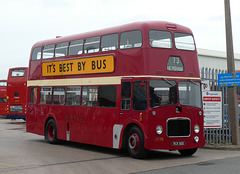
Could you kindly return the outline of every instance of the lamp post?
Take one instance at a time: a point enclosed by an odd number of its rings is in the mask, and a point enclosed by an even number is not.
[[[231,17],[230,4],[230,0],[224,0],[225,4],[225,20],[226,34],[226,38],[227,58],[227,63],[228,73],[232,73],[233,74],[233,78],[235,78],[235,71],[234,54],[233,47],[232,30]],[[232,136],[232,144],[235,145],[240,145],[239,136],[239,132],[238,113],[237,94],[237,92],[236,87],[230,87],[228,88],[229,98],[229,112],[230,124]]]

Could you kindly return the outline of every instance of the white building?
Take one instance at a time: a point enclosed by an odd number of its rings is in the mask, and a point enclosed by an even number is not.
[[[227,53],[218,51],[203,49],[197,49],[198,53],[199,66],[201,70],[204,66],[204,68],[208,68],[222,70],[227,70],[227,61],[226,54]],[[240,54],[236,54],[234,55],[235,61],[235,68],[236,70],[240,70]]]

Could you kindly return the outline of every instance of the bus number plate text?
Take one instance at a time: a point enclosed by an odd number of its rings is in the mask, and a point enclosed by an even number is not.
[[[185,144],[185,142],[172,142],[172,145],[175,146],[184,146]]]

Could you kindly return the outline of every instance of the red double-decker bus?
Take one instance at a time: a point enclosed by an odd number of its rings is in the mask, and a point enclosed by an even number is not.
[[[25,121],[26,115],[26,104],[27,84],[27,80],[28,68],[26,67],[15,67],[17,68],[13,68],[9,69],[9,71],[7,83],[7,114],[6,118],[11,119],[24,119]]]
[[[57,143],[59,139],[119,149],[126,148],[131,156],[135,158],[144,158],[149,150],[156,149],[178,150],[182,155],[193,155],[197,149],[205,144],[205,140],[203,124],[203,114],[201,94],[201,85],[197,54],[196,48],[191,30],[183,26],[166,22],[138,22],[117,27],[86,33],[52,39],[38,42],[32,47],[29,65],[27,109],[27,132],[43,135],[51,143]]]
[[[7,80],[0,80],[0,115],[6,116],[6,115],[7,111],[6,113],[7,99]]]

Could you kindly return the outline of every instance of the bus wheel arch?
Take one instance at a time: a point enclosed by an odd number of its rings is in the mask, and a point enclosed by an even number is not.
[[[141,128],[137,124],[131,123],[125,129],[123,134],[123,138],[122,147],[128,150],[129,155],[134,158],[145,158],[147,154],[147,149],[145,149],[145,137],[143,132]]]
[[[49,142],[51,144],[56,144],[58,143],[57,134],[57,125],[55,119],[52,117],[50,117],[46,120],[44,132],[45,140]]]

